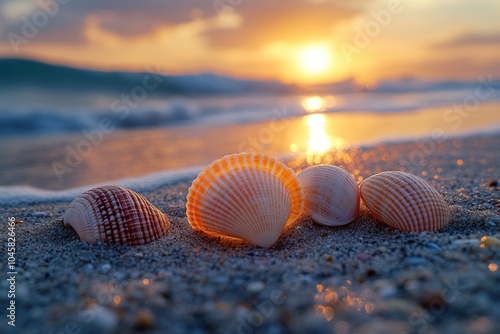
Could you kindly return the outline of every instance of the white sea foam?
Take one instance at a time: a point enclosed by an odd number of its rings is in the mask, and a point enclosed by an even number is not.
[[[13,186],[0,186],[0,202],[2,205],[11,206],[23,204],[49,203],[58,202],[70,202],[78,195],[88,190],[102,185],[113,184],[123,186],[133,190],[139,193],[151,191],[160,187],[183,181],[192,181],[203,168],[199,166],[171,171],[165,171],[149,174],[141,177],[133,178],[125,178],[120,180],[71,188],[58,191],[42,189],[30,186],[19,185]]]

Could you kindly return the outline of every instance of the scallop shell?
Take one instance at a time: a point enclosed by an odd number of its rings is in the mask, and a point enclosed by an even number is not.
[[[110,242],[131,245],[139,245],[151,242],[165,235],[170,225],[168,218],[144,197],[127,188],[111,185],[106,185],[89,190],[74,199],[68,207],[64,216],[64,225],[73,227],[82,240],[94,243],[98,240],[104,240]]]
[[[376,219],[392,227],[405,231],[431,231],[440,229],[448,224],[451,216],[447,203],[444,199],[432,186],[422,179],[414,175],[408,173],[396,171],[390,171],[377,174],[366,179],[360,185],[360,191],[361,197],[368,208],[372,212]]]
[[[360,199],[358,185],[348,172],[338,167],[331,165],[317,165],[306,168],[297,176],[304,194],[305,202],[305,208],[309,215],[319,224],[330,226],[338,226],[347,224],[353,221],[359,215]]]
[[[275,159],[263,154],[251,153],[242,153],[225,156],[214,162],[199,174],[190,187],[186,204],[188,220],[193,229],[200,230],[212,235],[219,235],[240,238],[260,247],[271,247],[278,239],[286,224],[294,221],[301,213],[303,206],[303,194],[298,181],[293,171]]]

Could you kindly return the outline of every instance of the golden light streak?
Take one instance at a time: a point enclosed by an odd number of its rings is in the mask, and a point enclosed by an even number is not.
[[[307,117],[306,121],[309,127],[310,133],[307,152],[309,154],[319,154],[327,152],[331,148],[332,144],[328,135],[325,127],[326,119],[324,115],[318,114],[314,114],[305,117]]]

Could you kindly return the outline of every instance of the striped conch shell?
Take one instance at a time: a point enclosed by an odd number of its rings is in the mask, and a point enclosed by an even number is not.
[[[302,189],[304,193],[306,211],[317,223],[330,226],[338,226],[347,224],[353,221],[359,215],[360,199],[358,185],[348,172],[336,166],[330,165],[317,165],[306,168],[297,175]]]
[[[128,245],[139,245],[148,243],[166,235],[170,223],[167,217],[144,197],[127,188],[113,185],[106,185],[86,191],[71,202],[64,215],[64,223],[66,227],[72,226],[82,240],[93,243],[99,240]]]
[[[440,229],[448,224],[451,216],[448,206],[443,196],[436,191],[432,186],[422,179],[414,175],[404,172],[392,171],[377,174],[366,179],[360,185],[360,191],[361,197],[367,207],[372,213],[376,219],[392,227],[405,231],[431,231]]]
[[[241,153],[226,156],[214,162],[199,174],[190,187],[187,197],[187,215],[189,224],[196,230],[200,230],[212,235],[234,237],[243,239],[252,244],[268,248],[275,244],[286,224],[294,221],[301,213],[303,206],[303,194],[298,181],[293,171],[275,159],[263,154],[251,153]]]

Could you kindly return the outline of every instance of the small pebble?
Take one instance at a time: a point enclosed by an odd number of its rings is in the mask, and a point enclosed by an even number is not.
[[[148,329],[154,327],[155,321],[155,315],[148,309],[141,309],[136,313],[135,317],[134,326],[138,329]]]
[[[119,281],[121,281],[125,279],[126,278],[126,274],[123,272],[114,272],[113,275],[113,277]]]
[[[488,181],[488,186],[493,187],[497,187],[498,185],[498,181],[493,179]]]
[[[430,249],[437,250],[443,250],[441,249],[443,248],[438,245],[434,243],[430,242],[426,244],[426,247]]]
[[[86,272],[91,272],[95,269],[94,268],[93,264],[89,263],[88,262],[85,266],[84,264],[83,270]]]
[[[100,333],[114,333],[118,324],[118,318],[114,312],[108,308],[104,308],[96,307],[97,311],[94,313],[95,315],[92,323],[96,326]]]
[[[255,282],[253,282],[248,284],[247,289],[247,291],[253,293],[257,293],[262,291],[265,289],[265,285],[263,282],[259,281]]]
[[[45,212],[40,211],[38,212],[34,212],[31,214],[33,217],[37,217],[37,218],[41,217],[45,217],[49,215]]]
[[[381,288],[380,287],[379,293],[380,297],[381,297],[384,299],[388,299],[396,297],[397,293],[397,289],[395,286],[391,285],[388,284],[388,285]]]
[[[110,264],[106,263],[107,264],[104,264],[100,266],[100,270],[104,273],[107,273],[110,269],[111,271],[112,266]]]
[[[381,253],[383,253],[387,252],[387,247],[381,246],[376,249]]]
[[[487,224],[493,227],[496,227],[496,223],[492,221],[488,221]]]
[[[162,269],[158,271],[157,275],[158,279],[163,280],[170,280],[174,276],[172,272]]]
[[[134,256],[138,258],[143,258],[144,256],[144,254],[140,252],[136,252],[138,253],[134,253]]]
[[[408,264],[415,265],[422,264],[426,262],[426,259],[421,257],[409,257],[405,259],[405,262]]]
[[[419,301],[420,307],[421,306],[426,309],[431,309],[436,307],[436,305],[440,306],[445,304],[444,297],[443,299],[443,294],[440,292],[434,291],[436,292],[429,292],[425,293],[421,296],[420,297],[418,303]]]
[[[361,261],[365,262],[371,258],[371,256],[369,254],[365,253],[358,253],[357,255],[357,259],[359,259]]]

